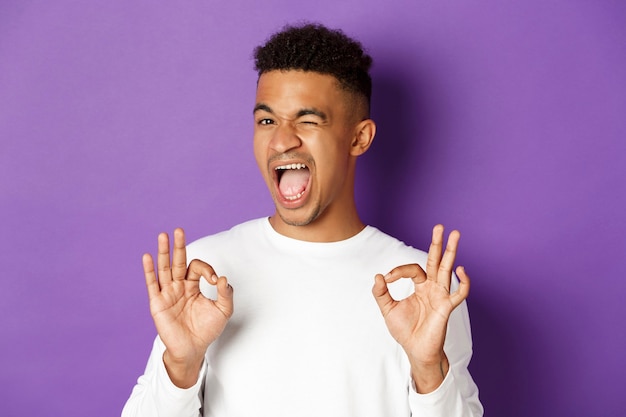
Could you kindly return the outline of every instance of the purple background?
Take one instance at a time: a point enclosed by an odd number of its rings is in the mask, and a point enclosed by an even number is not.
[[[488,416],[614,416],[626,414],[624,383],[626,340],[626,287],[621,268],[626,250],[624,206],[626,202],[626,5],[620,1],[438,1],[362,0],[186,2],[114,1],[4,1],[0,2],[0,263],[3,267],[0,297],[0,415],[117,416],[148,356],[155,332],[148,309],[140,261],[143,252],[155,250],[157,233],[183,226],[190,240],[272,212],[272,205],[253,159],[251,143],[255,80],[251,49],[284,24],[305,19],[340,27],[363,42],[375,58],[373,116],[380,125],[376,143],[359,167],[358,198],[364,220],[423,249],[436,222],[462,230],[460,259],[474,280],[469,302],[476,352],[471,366]]]

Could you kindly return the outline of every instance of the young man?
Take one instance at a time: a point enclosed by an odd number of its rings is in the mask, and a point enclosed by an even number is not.
[[[483,414],[476,387],[467,369],[471,354],[471,336],[465,299],[469,290],[469,279],[462,267],[456,270],[460,283],[451,275],[460,233],[451,231],[443,256],[443,226],[435,226],[429,254],[412,248],[360,221],[354,201],[355,160],[370,147],[377,128],[369,116],[371,81],[368,71],[372,61],[359,44],[340,32],[313,25],[285,28],[254,52],[259,75],[254,113],[254,154],[276,207],[272,216],[247,222],[228,231],[199,240],[186,247],[182,229],[174,231],[174,247],[171,261],[167,234],[158,237],[157,275],[150,254],[143,259],[151,311],[158,333],[144,376],[140,377],[124,409],[122,416],[373,416],[478,416]]]

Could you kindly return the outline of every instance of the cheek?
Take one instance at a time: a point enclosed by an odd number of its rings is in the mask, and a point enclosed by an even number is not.
[[[255,136],[253,143],[253,149],[254,155],[257,165],[264,177],[266,176],[267,159],[265,153],[265,148],[263,145],[261,140]]]
[[[316,160],[319,178],[321,182],[326,184],[324,188],[328,187],[330,189],[341,188],[344,181],[347,178],[348,174],[349,161],[345,153],[341,152],[334,153],[337,150],[333,150],[333,153],[328,153],[322,158]]]

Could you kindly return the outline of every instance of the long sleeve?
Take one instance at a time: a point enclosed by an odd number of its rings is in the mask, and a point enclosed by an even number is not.
[[[202,401],[202,388],[207,365],[203,365],[195,385],[187,389],[178,388],[171,382],[164,365],[162,358],[165,347],[158,336],[154,343],[144,374],[140,376],[133,390],[122,411],[122,417],[197,417],[201,415]]]
[[[222,275],[227,276],[236,293],[236,308],[223,333],[208,349],[202,370],[194,387],[183,390],[176,387],[170,381],[162,361],[164,346],[157,337],[144,375],[140,377],[123,412],[122,417],[155,416],[196,417],[201,414],[217,417],[262,416],[337,417],[482,416],[477,388],[466,368],[473,353],[467,306],[463,304],[453,311],[449,321],[444,349],[450,362],[450,371],[441,386],[433,392],[422,396],[410,388],[410,364],[404,351],[390,334],[371,291],[374,275],[408,263],[426,264],[427,255],[371,227],[366,228],[358,235],[345,241],[327,243],[299,241],[277,234],[265,218],[237,226],[228,232],[207,237],[189,245],[188,259],[197,258],[209,263]],[[407,279],[394,282],[389,289],[395,299],[407,297],[414,288],[412,281]],[[214,287],[201,280],[201,290],[206,297],[215,298]]]
[[[472,355],[472,344],[469,317],[466,303],[462,303],[450,316],[444,349],[450,364],[449,370],[442,384],[433,392],[426,394],[417,393],[413,384],[409,390],[409,403],[413,416],[436,417],[479,417],[483,415],[483,408],[478,397],[478,389],[467,368]]]

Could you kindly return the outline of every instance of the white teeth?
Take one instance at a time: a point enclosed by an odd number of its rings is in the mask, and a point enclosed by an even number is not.
[[[304,193],[305,192],[301,192],[294,196],[285,196],[285,199],[292,201],[297,199],[301,197]]]
[[[298,169],[302,169],[306,168],[306,165],[305,164],[297,163],[291,163],[293,164],[289,164],[276,167],[275,170],[279,170]]]

